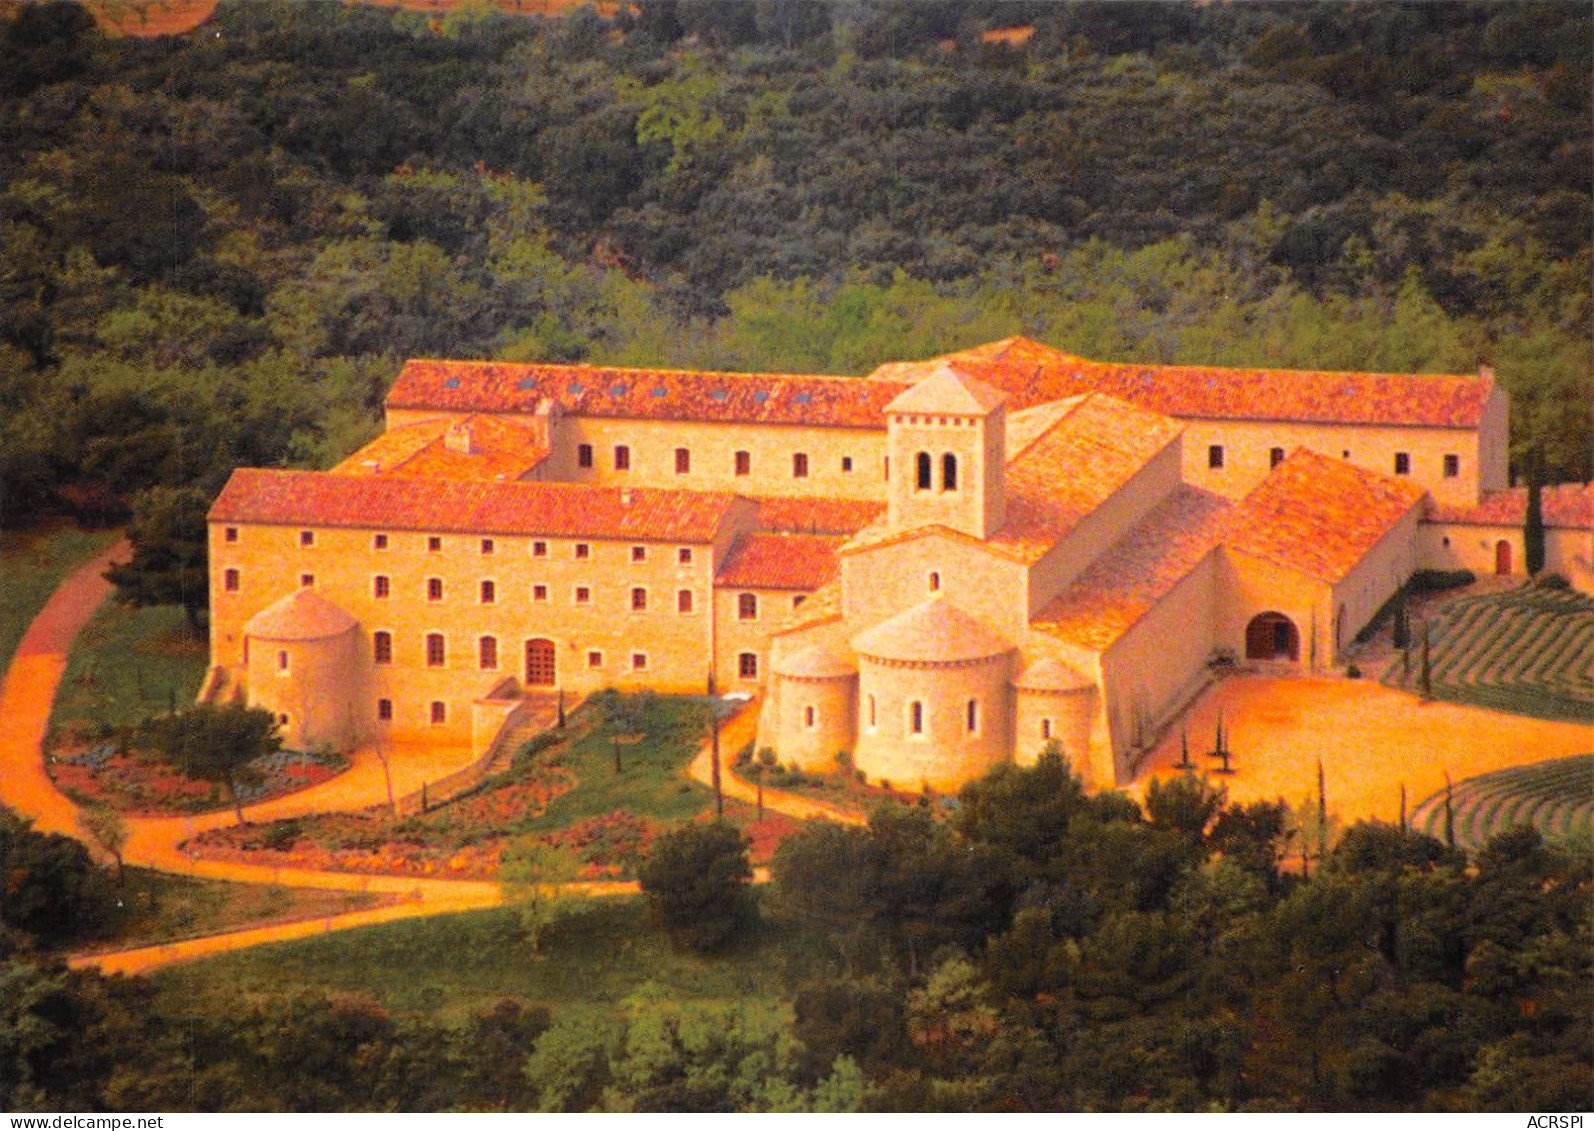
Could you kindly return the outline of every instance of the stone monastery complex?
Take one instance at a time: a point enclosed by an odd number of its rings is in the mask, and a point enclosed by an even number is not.
[[[1525,491],[1507,486],[1507,397],[1490,376],[1420,376],[1148,366],[1089,362],[1019,338],[923,361],[886,364],[864,379],[420,360],[408,362],[387,399],[385,433],[330,472],[238,469],[210,510],[211,668],[203,697],[243,699],[276,712],[291,747],[428,740],[486,748],[533,694],[558,688],[578,696],[608,686],[702,693],[711,671],[720,689],[761,695],[760,745],[807,769],[833,770],[843,750],[869,779],[949,790],[1004,761],[1030,762],[1056,741],[1092,787],[1117,785],[1205,682],[1216,655],[1326,672],[1405,580],[1420,568],[1520,572]],[[1545,489],[1548,567],[1585,573],[1594,557],[1594,484]]]

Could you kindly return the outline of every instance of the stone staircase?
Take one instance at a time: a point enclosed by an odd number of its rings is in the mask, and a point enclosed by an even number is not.
[[[487,778],[510,767],[514,755],[525,742],[557,725],[559,701],[558,693],[542,692],[522,692],[522,705],[480,758],[468,766],[398,799],[398,809],[401,814],[420,812],[434,807],[466,792]],[[567,714],[574,710],[580,699],[567,697],[565,704]]]

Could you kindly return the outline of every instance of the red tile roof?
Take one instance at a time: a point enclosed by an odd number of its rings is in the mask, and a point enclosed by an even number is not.
[[[1227,543],[1233,548],[1332,583],[1344,578],[1401,518],[1424,501],[1426,491],[1412,483],[1382,475],[1299,448],[1235,507],[1233,527]]]
[[[839,575],[811,594],[774,630],[774,634],[781,635],[800,631],[823,624],[839,621],[842,616],[842,587]]]
[[[852,535],[880,516],[885,511],[885,503],[876,501],[815,497],[764,497],[758,499],[758,527],[767,531],[843,535]]]
[[[332,469],[336,474],[428,476],[461,479],[520,479],[548,457],[548,450],[535,444],[531,431],[510,421],[485,415],[472,415],[462,420],[435,419],[388,430]],[[458,442],[468,436],[468,451]]]
[[[525,534],[706,543],[713,540],[730,510],[743,501],[730,494],[649,489],[630,489],[533,482],[425,479],[379,476],[352,476],[318,472],[242,469],[235,471],[208,514],[211,522],[222,522],[478,533]]]
[[[754,533],[741,538],[733,548],[714,581],[717,588],[762,588],[813,591],[831,580],[837,573],[836,551],[841,538],[800,534]]]
[[[693,371],[435,360],[407,361],[387,399],[388,408],[464,412],[531,413],[544,399],[573,414],[596,417],[852,427],[884,430],[884,407],[909,386],[837,376],[721,373]]]
[[[1031,621],[1033,628],[1101,652],[1117,640],[1194,568],[1222,540],[1230,521],[1233,505],[1216,494],[1185,485],[1178,488],[1080,574]]]
[[[891,362],[876,369],[871,377],[899,382],[921,379],[945,363],[1012,395],[1011,411],[1089,391],[1102,391],[1172,417],[1376,425],[1410,425],[1449,428],[1476,428],[1493,385],[1492,376],[1393,374],[1111,363],[1086,360],[1024,338],[1010,338],[920,362]]]
[[[1427,519],[1434,522],[1521,527],[1525,519],[1527,495],[1525,486],[1483,493],[1481,502],[1472,508],[1431,503]],[[1565,484],[1545,487],[1540,498],[1546,527],[1587,530],[1594,529],[1594,483],[1584,484]]]

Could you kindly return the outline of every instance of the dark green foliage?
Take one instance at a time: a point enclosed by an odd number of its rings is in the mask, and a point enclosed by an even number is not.
[[[232,799],[239,824],[244,822],[240,788],[256,780],[247,763],[280,750],[283,744],[274,716],[267,710],[236,705],[218,706],[203,704],[179,713],[153,718],[142,725],[142,740],[177,768],[194,777],[225,785]]]
[[[133,545],[133,556],[129,562],[113,564],[105,576],[118,587],[120,600],[138,607],[170,604],[181,605],[195,634],[200,633],[199,614],[208,608],[208,535],[205,518],[209,503],[208,495],[198,490],[155,487],[139,494],[127,535]]]
[[[109,875],[96,865],[81,842],[58,834],[40,834],[8,810],[0,808],[0,924],[32,936],[41,946],[54,947],[97,937],[107,932],[118,919],[118,899]]]
[[[1542,503],[1542,488],[1537,471],[1530,471],[1524,522],[1524,567],[1529,576],[1536,576],[1544,569],[1546,552],[1545,543],[1546,534]]]
[[[745,838],[732,826],[716,822],[708,824],[689,824],[659,836],[638,868],[638,880],[658,921],[677,946],[693,951],[710,952],[728,945],[757,913],[746,884],[752,878]]]

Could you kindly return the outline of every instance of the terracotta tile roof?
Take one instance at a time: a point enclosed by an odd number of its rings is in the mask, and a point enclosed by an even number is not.
[[[510,421],[485,415],[472,415],[456,422],[444,419],[426,421],[389,430],[333,468],[338,474],[424,476],[461,479],[520,479],[548,457],[548,450],[535,444],[531,431]]]
[[[1011,338],[924,361],[890,363],[877,368],[871,377],[895,381],[914,381],[947,364],[1012,395],[1011,411],[1089,391],[1106,392],[1156,412],[1182,419],[1202,418],[1377,425],[1411,425],[1450,428],[1476,428],[1493,383],[1492,376],[1356,373],[1258,368],[1127,364],[1089,361],[1024,338]]]
[[[887,411],[894,414],[911,413],[975,415],[984,416],[1007,401],[1007,396],[1000,391],[947,365],[941,365],[933,370],[921,381],[911,386],[887,405]]]
[[[1179,487],[1097,559],[1032,620],[1033,628],[1101,652],[1115,642],[1197,565],[1223,538],[1231,521],[1234,506],[1216,494],[1186,485]]]
[[[1439,522],[1520,527],[1525,519],[1527,496],[1525,487],[1486,492],[1480,503],[1471,508],[1430,503],[1428,521]],[[1548,486],[1542,490],[1541,505],[1546,527],[1587,530],[1594,529],[1594,483]]]
[[[983,542],[941,526],[928,526],[892,533],[883,515],[844,546],[841,553],[938,533],[983,545],[994,552],[1026,564],[1039,560],[1079,523],[1125,485],[1148,461],[1180,435],[1181,424],[1111,397],[1093,394],[1073,399],[1062,414],[1021,452],[1008,454],[1004,526]]]
[[[850,647],[865,656],[888,660],[956,663],[999,656],[1013,650],[1014,645],[980,621],[937,594],[854,636]]]
[[[742,500],[730,494],[649,489],[629,489],[532,482],[428,479],[380,476],[353,476],[314,472],[242,469],[235,471],[211,509],[209,520],[277,525],[336,526],[378,530],[400,529],[444,532],[524,534],[705,543],[712,541],[729,511]]]
[[[716,587],[815,590],[833,578],[837,571],[836,549],[842,541],[839,537],[778,533],[755,533],[740,538],[721,568],[715,580]]]
[[[357,626],[357,620],[344,609],[310,589],[300,588],[257,613],[246,622],[244,630],[248,636],[271,641],[294,641],[323,639],[339,635]]]
[[[1235,507],[1233,528],[1227,542],[1233,549],[1280,564],[1331,583],[1344,578],[1404,515],[1422,503],[1426,491],[1410,482],[1388,477],[1303,449],[1297,449]]]
[[[820,375],[751,374],[562,365],[430,360],[407,361],[386,400],[389,408],[462,412],[531,413],[545,399],[572,414],[595,417],[854,427],[884,430],[884,407],[908,387],[889,382]]]
[[[778,636],[841,620],[842,606],[842,583],[838,576],[811,594],[773,631]]]
[[[759,528],[766,531],[839,535],[850,536],[880,516],[885,510],[885,503],[871,500],[852,500],[821,497],[763,497],[757,499]]]

